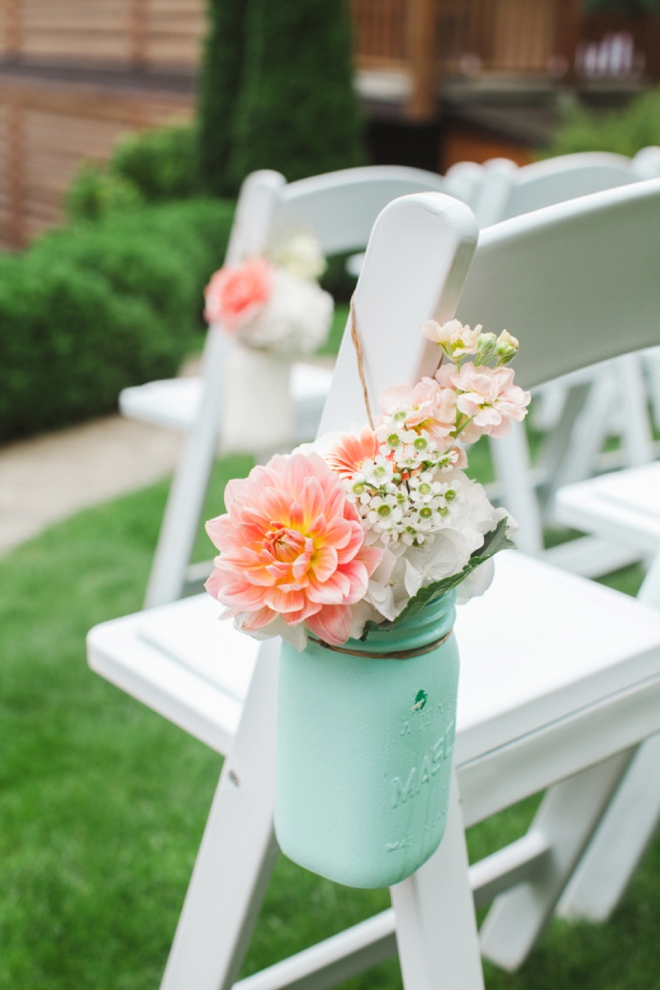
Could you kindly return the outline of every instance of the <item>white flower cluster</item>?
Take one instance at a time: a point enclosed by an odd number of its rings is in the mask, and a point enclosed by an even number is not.
[[[360,471],[345,481],[347,498],[355,504],[367,530],[385,545],[398,542],[409,547],[419,547],[432,538],[434,532],[447,526],[456,492],[448,481],[442,480],[442,472],[452,468],[458,456],[455,450],[440,452],[435,442],[423,431],[417,432],[390,421],[380,426],[375,433],[381,442],[379,454],[363,462]]]
[[[373,522],[370,512],[364,517],[362,502],[358,507],[367,531],[367,543],[385,548],[383,560],[370,579],[364,600],[354,606],[352,634],[358,636],[366,621],[393,621],[411,599],[421,588],[461,572],[469,562],[471,555],[483,545],[485,534],[494,528],[506,512],[493,507],[481,485],[469,479],[462,470],[450,467],[425,468],[414,476],[398,484],[395,496],[403,495],[403,502],[398,502],[392,514],[399,508],[402,518],[395,528],[404,530],[400,536],[393,536],[393,530],[386,530],[376,507],[377,522]],[[469,586],[459,588],[459,599],[466,601],[473,594],[480,594],[489,586],[493,568],[489,563],[479,568]],[[384,499],[380,506],[392,504]]]
[[[332,296],[321,288],[316,281],[328,267],[319,241],[312,229],[300,228],[293,231],[270,252],[270,259],[274,265],[272,276],[272,294],[266,305],[244,329],[241,336],[242,342],[252,347],[284,355],[313,353],[326,342],[331,325],[334,308]]]
[[[377,623],[394,620],[421,588],[459,573],[466,567],[472,554],[484,544],[484,537],[508,513],[491,505],[482,486],[468,478],[464,471],[464,453],[456,446],[447,449],[444,440],[435,441],[422,426],[408,427],[412,410],[403,408],[381,417],[373,434],[368,429],[348,443],[345,434],[327,434],[313,445],[305,445],[304,450],[316,449],[342,477],[348,500],[355,505],[366,533],[366,544],[384,549],[383,559],[370,578],[364,598],[352,607],[351,635],[359,637],[368,619]],[[459,590],[459,600],[466,601],[474,594],[480,594],[489,586],[493,567],[488,561]]]
[[[313,230],[306,228],[299,228],[291,233],[272,250],[271,256],[275,264],[299,278],[313,281],[321,277],[327,268],[327,264],[320,243]]]

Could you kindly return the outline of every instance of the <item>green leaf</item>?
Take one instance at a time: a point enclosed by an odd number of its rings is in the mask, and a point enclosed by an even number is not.
[[[405,607],[395,620],[377,624],[370,619],[365,625],[361,639],[364,641],[370,631],[375,630],[387,631],[408,617],[415,614],[427,605],[449,591],[461,584],[465,578],[479,566],[498,552],[505,549],[516,549],[516,544],[508,538],[508,518],[504,517],[494,529],[485,534],[483,546],[472,554],[468,563],[462,571],[422,588],[409,601]]]

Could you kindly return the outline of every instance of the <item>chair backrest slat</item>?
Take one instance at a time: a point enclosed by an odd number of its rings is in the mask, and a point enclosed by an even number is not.
[[[392,384],[418,381],[422,374],[431,374],[437,366],[437,349],[423,338],[419,328],[426,319],[435,318],[444,321],[453,315],[476,244],[478,233],[474,216],[467,206],[448,196],[436,193],[421,193],[398,199],[383,210],[373,229],[355,296],[355,317],[364,355],[365,374],[372,408],[376,413],[378,396]],[[319,432],[348,429],[363,424],[367,418],[357,368],[356,353],[351,339],[349,318]]]
[[[270,225],[269,242],[275,244],[300,227],[312,227],[325,254],[364,249],[377,216],[388,203],[400,196],[429,190],[444,191],[445,181],[442,176],[422,170],[400,166],[366,166],[300,180],[282,187]]]
[[[638,177],[632,172],[630,159],[624,156],[605,152],[585,152],[555,158],[525,166],[517,171],[502,220],[511,218],[538,209],[636,181]]]
[[[575,370],[631,351],[660,344],[660,180],[654,179],[597,193],[503,222],[483,231],[456,314],[469,324],[483,323],[485,329],[497,332],[505,328],[521,340],[521,352],[516,363],[517,380],[527,388]]]

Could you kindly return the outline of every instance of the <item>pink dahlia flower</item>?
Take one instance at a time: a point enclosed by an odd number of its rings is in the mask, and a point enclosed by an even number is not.
[[[259,312],[269,300],[272,289],[272,271],[268,261],[257,258],[246,261],[239,265],[225,266],[213,275],[205,291],[205,318],[209,323],[220,322],[228,333],[235,334]]]
[[[267,465],[254,468],[247,479],[229,481],[225,494],[227,513],[207,523],[207,533],[220,552],[205,588],[228,609],[223,615],[237,617],[244,630],[269,632],[268,625],[276,623],[270,634],[278,634],[278,618],[294,629],[304,623],[313,634],[334,646],[346,642],[350,635],[351,607],[366,594],[368,580],[381,559],[382,550],[364,545],[365,535],[356,508],[347,501],[342,483],[319,455],[297,453],[288,458],[276,454]]]
[[[443,387],[433,378],[425,377],[414,386],[406,385],[391,386],[379,397],[379,404],[384,415],[393,416],[398,412],[405,412],[405,419],[402,424],[411,429],[425,429],[435,441],[443,441],[455,427],[456,419],[456,393],[451,387]]]
[[[471,418],[472,422],[461,435],[466,442],[471,442],[483,434],[498,438],[506,437],[511,432],[511,421],[522,421],[526,414],[526,408],[532,398],[530,393],[513,384],[514,373],[512,369],[505,367],[491,368],[487,366],[476,367],[470,362],[461,367],[460,373],[449,375],[449,380],[460,393],[457,398],[457,408],[465,415]],[[445,378],[448,374],[448,369],[441,369],[437,374]]]

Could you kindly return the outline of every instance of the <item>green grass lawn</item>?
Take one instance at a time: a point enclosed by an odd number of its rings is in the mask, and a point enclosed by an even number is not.
[[[157,990],[220,767],[219,757],[88,670],[85,657],[84,635],[94,623],[139,609],[165,499],[165,483],[113,503],[83,512],[0,561],[0,990]],[[488,990],[645,990],[660,986],[660,942],[656,932],[660,909],[660,846],[655,844],[614,922],[601,928],[557,923],[521,972],[511,977],[487,966]],[[316,878],[280,857],[244,968],[248,974],[388,906],[387,891],[357,892]],[[531,800],[471,830],[468,843],[475,859],[525,831],[536,802]],[[394,990],[402,985],[395,960],[345,984],[355,990]],[[222,512],[221,489],[227,477],[248,471],[249,460],[237,458],[220,463],[208,513]],[[640,573],[632,570],[613,579],[633,592]]]

